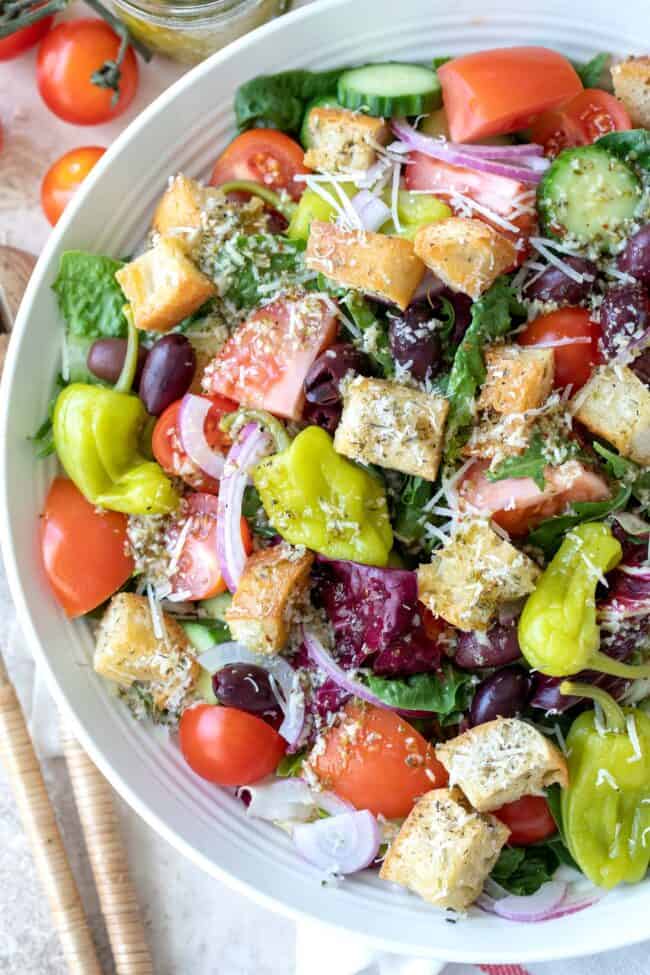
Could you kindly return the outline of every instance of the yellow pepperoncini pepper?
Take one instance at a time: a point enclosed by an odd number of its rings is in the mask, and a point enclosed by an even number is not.
[[[584,712],[574,722],[566,739],[569,786],[562,789],[561,805],[563,834],[569,850],[581,869],[593,883],[609,889],[622,882],[635,883],[645,878],[650,862],[650,717],[637,708],[621,708],[608,693],[597,687],[568,681],[560,685],[561,692],[593,698],[600,705],[604,723],[598,721],[594,710]]]
[[[597,620],[595,595],[597,585],[604,573],[615,567],[622,557],[622,549],[608,525],[602,522],[579,525],[567,534],[560,548],[540,578],[534,591],[527,599],[518,625],[518,638],[522,653],[530,665],[544,674],[556,677],[571,676],[586,668],[629,679],[650,676],[650,665],[631,665],[614,660],[599,650],[600,636]]]
[[[384,490],[380,483],[369,473],[334,451],[332,439],[322,428],[311,426],[302,431],[287,449],[261,461],[253,472],[253,480],[271,524],[289,543],[305,546],[328,557],[351,560],[371,565],[386,566],[393,539]]]
[[[98,386],[75,383],[65,388],[57,398],[53,418],[54,441],[58,456],[66,472],[86,498],[95,505],[130,514],[165,514],[177,508],[179,498],[169,479],[157,463],[148,460],[140,453],[139,438],[148,417],[139,397]]]

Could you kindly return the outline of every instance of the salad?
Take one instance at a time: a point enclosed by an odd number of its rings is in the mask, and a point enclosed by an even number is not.
[[[483,51],[426,65],[389,63],[253,78],[234,97],[239,133],[216,161],[207,184],[176,173],[161,194],[144,248],[121,259],[78,251],[64,253],[54,286],[63,322],[61,371],[48,416],[33,440],[41,456],[56,452],[62,472],[51,485],[39,526],[43,563],[55,596],[70,618],[86,617],[95,632],[94,666],[136,718],[166,726],[194,774],[236,793],[250,815],[284,828],[320,882],[367,869],[458,916],[472,904],[506,919],[541,921],[581,909],[618,884],[641,882],[650,862],[650,304],[650,57],[613,61],[605,53],[577,67],[552,49],[526,47]]]

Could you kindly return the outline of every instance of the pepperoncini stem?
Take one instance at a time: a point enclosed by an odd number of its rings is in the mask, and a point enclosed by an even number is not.
[[[590,658],[587,665],[589,669],[595,670],[601,673],[626,679],[650,678],[650,664],[634,665],[615,660],[601,652],[595,652]]]
[[[288,198],[285,198],[269,188],[261,184],[248,180],[234,180],[219,185],[218,189],[225,194],[232,192],[244,192],[258,197],[287,219],[290,220],[298,205]]]
[[[117,381],[114,387],[114,391],[120,393],[130,393],[137,369],[138,355],[139,335],[134,323],[131,307],[128,304],[123,307],[123,312],[128,324],[128,334],[127,347],[123,366]]]
[[[624,713],[620,707],[610,694],[597,686],[578,681],[563,681],[559,687],[560,693],[567,696],[576,696],[588,698],[599,704],[604,713],[609,731],[624,732],[626,727],[626,721]]]
[[[220,422],[220,429],[234,439],[244,426],[252,422],[258,423],[272,438],[276,449],[278,453],[288,448],[291,442],[290,438],[281,422],[265,410],[242,408],[225,415]]]

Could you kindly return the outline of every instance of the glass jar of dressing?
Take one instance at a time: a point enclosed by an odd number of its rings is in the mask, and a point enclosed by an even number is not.
[[[183,63],[196,64],[229,43],[286,11],[292,0],[113,0],[116,12],[134,35],[151,49]]]

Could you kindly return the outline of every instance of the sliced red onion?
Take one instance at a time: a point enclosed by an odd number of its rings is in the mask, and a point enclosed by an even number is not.
[[[522,157],[537,156],[544,156],[543,146],[535,143],[529,143],[503,146],[497,145],[480,144],[458,143],[449,141],[447,144],[452,148],[472,155],[495,159],[516,160]]]
[[[252,664],[263,668],[274,678],[283,696],[283,700],[279,702],[284,714],[284,719],[278,730],[279,734],[292,746],[296,745],[300,739],[304,727],[305,713],[304,695],[300,687],[298,672],[292,668],[286,660],[278,656],[273,657],[258,655],[241,643],[231,641],[215,645],[200,655],[198,661],[202,667],[212,674],[229,664],[238,663]]]
[[[340,687],[351,695],[357,697],[383,709],[392,710],[388,705],[375,695],[363,684],[352,679],[346,671],[341,668],[313,633],[303,626],[303,638],[307,652],[313,663]]]
[[[331,816],[337,816],[354,811],[354,806],[346,800],[342,799],[334,793],[329,791],[323,791],[313,793],[313,800],[316,806],[327,813]]]
[[[207,398],[187,393],[182,400],[178,415],[178,432],[182,448],[192,461],[207,475],[219,480],[224,476],[225,458],[221,453],[211,448],[206,439],[204,430],[206,418],[212,404]]]
[[[351,205],[355,210],[365,231],[375,232],[391,217],[391,211],[381,198],[373,194],[367,189],[361,189],[351,200]]]
[[[249,423],[239,433],[226,458],[219,493],[217,515],[217,553],[223,578],[229,590],[235,592],[244,569],[247,556],[244,547],[241,532],[242,502],[249,472],[268,452],[272,444],[271,437],[256,423]]]
[[[249,816],[273,822],[277,821],[302,822],[309,820],[314,811],[314,799],[307,783],[298,778],[277,778],[273,777],[252,786],[244,787],[238,791],[247,793],[251,798],[246,811]]]
[[[305,824],[298,824],[293,831],[293,840],[300,854],[308,861],[326,872],[334,874],[350,874],[364,869],[372,863],[377,856],[381,841],[381,834],[376,818],[367,810],[350,812]]]
[[[506,177],[525,183],[539,183],[550,162],[536,153],[516,156],[516,162],[504,161],[501,155],[488,158],[482,154],[465,151],[465,147],[459,148],[453,143],[427,136],[419,132],[402,119],[397,119],[392,122],[393,131],[408,147],[431,157],[451,164]]]
[[[375,706],[388,710],[393,710],[402,715],[413,718],[430,717],[432,712],[393,708],[370,691],[366,685],[353,679],[335,660],[313,633],[303,627],[303,638],[308,655],[314,664],[336,683],[340,687],[352,696],[359,698]]]
[[[522,896],[509,894],[497,900],[486,893],[481,894],[477,900],[477,905],[487,912],[509,920],[524,922],[537,922],[550,919],[561,906],[567,892],[567,884],[562,881],[547,881],[534,894]]]

